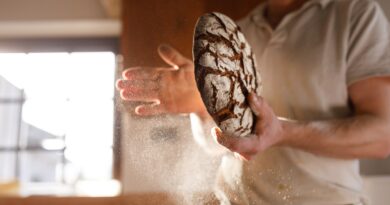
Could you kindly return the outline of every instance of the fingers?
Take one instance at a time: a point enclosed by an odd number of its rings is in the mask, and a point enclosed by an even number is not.
[[[147,104],[138,106],[135,110],[136,114],[144,116],[155,115],[161,114],[164,113],[164,110],[161,104],[157,103],[152,103],[154,104]]]
[[[145,79],[154,80],[158,79],[161,74],[161,72],[168,71],[178,70],[179,67],[192,63],[192,61],[186,58],[176,50],[170,46],[166,44],[163,44],[158,47],[158,52],[161,58],[167,63],[173,67],[135,67],[129,68],[123,71],[122,74],[123,79],[128,80],[141,79]]]
[[[256,116],[257,120],[256,125],[255,134],[260,135],[262,135],[265,130],[273,123],[274,119],[276,119],[275,114],[272,109],[264,100],[261,96],[257,96],[256,94],[252,93],[250,93],[248,97],[249,104],[251,108],[251,109]]]
[[[178,68],[193,62],[185,57],[175,49],[172,47],[166,44],[161,44],[158,48],[158,52],[161,58],[168,64],[172,66],[176,69],[180,69]]]
[[[159,95],[157,90],[138,89],[123,89],[120,91],[120,95],[123,100],[132,101],[153,102],[158,102],[159,100]]]
[[[252,159],[255,154],[242,153],[238,154],[240,155],[240,158],[246,161],[248,161]]]
[[[124,89],[138,89],[151,90],[155,90],[159,88],[159,84],[158,84],[157,80],[153,81],[149,80],[139,80],[133,79],[135,80],[117,80],[116,84],[116,88],[119,90]]]
[[[243,156],[247,156],[245,157],[249,158],[249,156],[254,155],[258,152],[257,147],[257,140],[256,136],[249,136],[244,138],[232,137],[224,135],[222,131],[219,128],[215,127],[212,130],[212,134],[215,140],[220,144],[224,146],[230,150],[234,152],[240,153]]]
[[[172,69],[173,68],[155,67],[133,67],[127,69],[122,72],[122,78],[128,80],[141,79],[156,80],[158,79],[161,72],[161,71],[166,70]]]
[[[180,66],[187,67],[186,65],[192,64],[192,61],[184,57],[176,50],[168,45],[159,45],[158,52],[162,59],[172,67],[135,67],[124,70],[122,74],[123,79],[116,81],[116,88],[120,91],[120,95],[122,99],[130,101],[155,102],[151,104],[146,104],[138,106],[135,111],[140,115],[157,115],[165,112],[167,107],[164,108],[164,105],[160,104],[166,96],[167,90],[164,90],[164,86],[172,79],[171,76],[172,71],[178,70]]]
[[[248,97],[249,104],[253,112],[259,120],[257,120],[256,124],[256,128],[254,133],[244,137],[235,137],[229,136],[223,133],[220,129],[216,127],[212,129],[212,134],[215,140],[220,144],[224,146],[233,152],[238,153],[241,159],[249,160],[253,157],[258,153],[263,151],[273,145],[272,140],[274,136],[272,133],[272,126],[274,122],[273,119],[276,119],[271,108],[261,97],[257,96],[252,92]]]
[[[251,109],[256,116],[261,117],[264,113],[263,108],[264,102],[262,98],[263,97],[258,96],[254,93],[253,92],[249,94],[248,98]]]
[[[155,71],[155,69],[151,69],[138,67],[128,69],[123,72],[123,76],[124,80],[120,79],[116,81],[116,88],[120,91],[120,95],[123,100],[132,101],[155,102],[157,102],[159,98],[159,93],[158,72]]]

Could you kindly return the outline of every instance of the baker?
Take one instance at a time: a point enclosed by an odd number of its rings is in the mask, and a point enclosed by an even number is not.
[[[331,205],[366,204],[362,191],[362,186],[358,165],[358,158],[386,158],[390,153],[390,41],[390,30],[388,22],[381,8],[375,1],[367,0],[269,0],[261,4],[238,23],[253,49],[262,80],[262,97],[252,94],[248,95],[249,106],[257,118],[253,136],[241,138],[232,137],[216,128],[212,128],[212,135],[221,146],[214,144],[209,135],[211,127],[216,126],[207,113],[195,84],[192,61],[165,44],[157,48],[160,55],[170,66],[165,68],[145,67],[130,68],[123,72],[123,78],[116,83],[124,100],[149,102],[137,107],[135,111],[140,115],[155,115],[165,113],[190,113],[194,135],[198,141],[214,152],[224,153],[218,176],[216,193],[222,204],[285,204],[300,205],[327,204]]]

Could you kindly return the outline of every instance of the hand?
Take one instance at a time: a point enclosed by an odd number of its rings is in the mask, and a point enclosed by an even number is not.
[[[285,137],[282,121],[277,118],[272,109],[260,96],[256,96],[253,92],[248,97],[249,104],[252,110],[256,117],[256,122],[255,126],[254,133],[249,136],[244,137],[240,138],[236,137],[228,136],[222,132],[219,128],[213,128],[212,133],[218,143],[224,146],[233,152],[237,153],[246,160],[249,160],[254,157],[257,153],[261,152],[270,147],[280,144],[284,141]]]
[[[123,79],[118,80],[116,84],[117,89],[120,90],[121,99],[129,101],[139,101],[145,103],[135,108],[136,114],[143,115],[154,115],[166,113],[176,114],[181,113],[189,113],[194,112],[203,115],[206,111],[200,95],[197,89],[194,74],[194,66],[192,61],[186,58],[173,48],[168,45],[160,45],[158,49],[159,56],[171,67],[135,67],[127,69],[122,73]]]

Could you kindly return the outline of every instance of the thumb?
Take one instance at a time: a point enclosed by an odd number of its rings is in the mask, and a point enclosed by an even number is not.
[[[154,103],[150,104],[146,104],[138,106],[135,109],[135,113],[139,115],[145,116],[156,115],[164,113],[164,110],[161,104],[159,103]]]
[[[262,119],[266,118],[267,111],[265,110],[265,106],[266,106],[262,97],[258,96],[254,93],[253,92],[249,94],[248,99],[250,107],[253,112],[258,118]]]
[[[161,44],[158,48],[158,52],[161,58],[168,64],[176,68],[177,70],[180,67],[188,64],[191,63],[191,60],[190,60],[185,57],[179,52],[168,44]]]

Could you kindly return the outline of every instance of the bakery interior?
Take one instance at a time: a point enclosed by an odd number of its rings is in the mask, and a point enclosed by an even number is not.
[[[220,159],[208,155],[193,140],[188,116],[163,115],[156,117],[140,117],[133,114],[134,103],[126,103],[120,100],[114,85],[124,68],[137,65],[165,65],[156,52],[157,46],[163,42],[172,45],[190,58],[194,25],[198,17],[206,12],[217,11],[224,13],[236,20],[246,15],[260,0],[237,1],[233,0],[150,0],[146,1],[124,0],[0,0],[0,205],[42,204],[59,205],[67,204],[84,205],[143,204],[217,204],[212,195],[213,181]],[[361,173],[364,177],[364,190],[375,205],[389,205],[390,169],[390,159],[377,160],[361,160]],[[390,1],[378,0],[388,17],[390,17]]]

